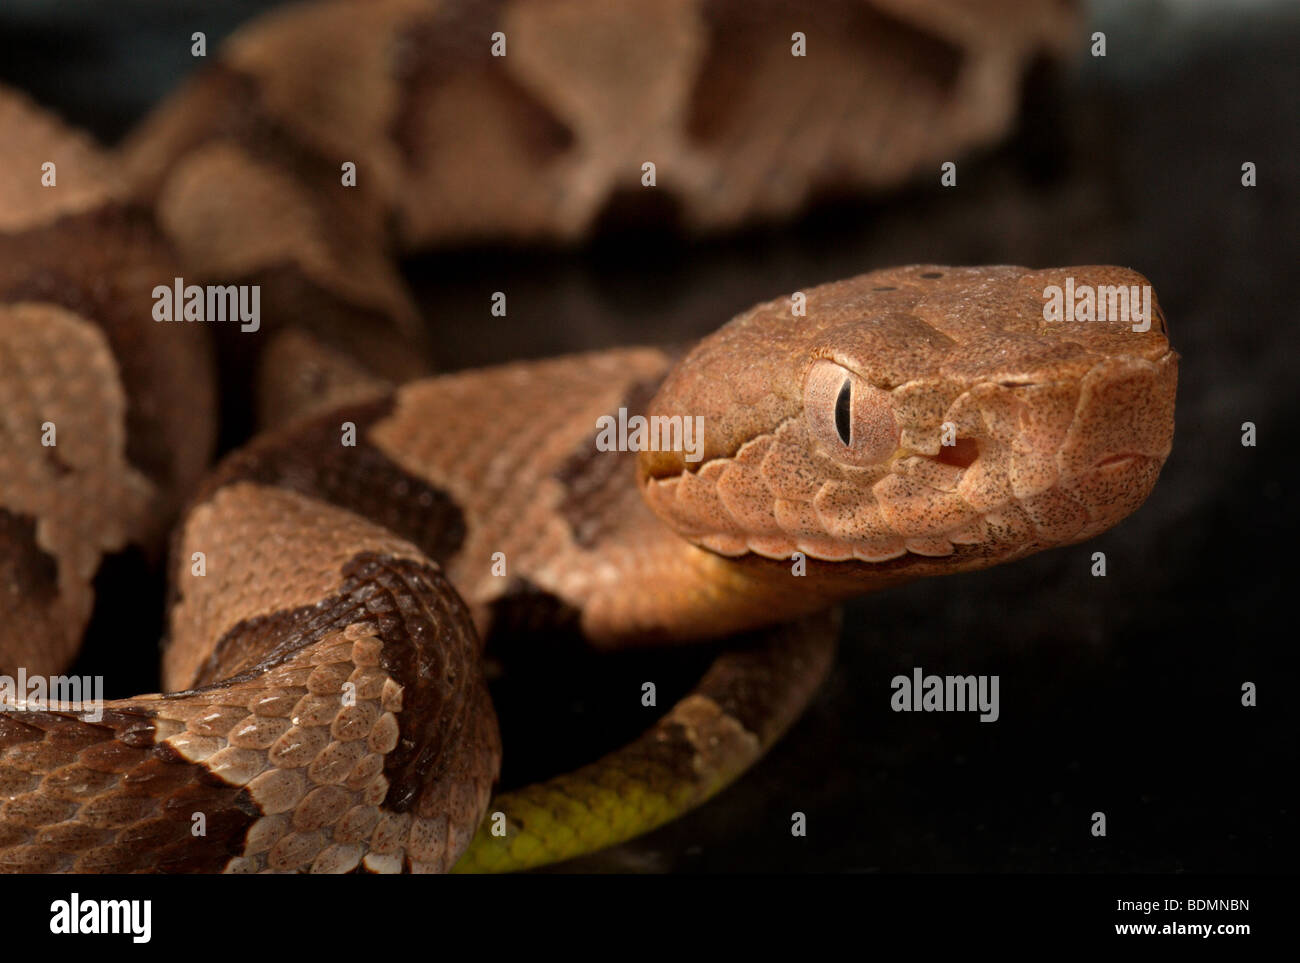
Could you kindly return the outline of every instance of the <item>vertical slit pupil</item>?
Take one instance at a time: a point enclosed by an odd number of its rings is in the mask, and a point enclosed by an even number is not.
[[[835,424],[837,432],[844,445],[850,445],[851,437],[851,403],[852,389],[850,380],[846,379],[843,383],[837,397],[835,408]]]

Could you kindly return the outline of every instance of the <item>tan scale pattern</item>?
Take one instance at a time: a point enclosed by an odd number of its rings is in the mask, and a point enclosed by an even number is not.
[[[141,211],[122,205],[126,194],[117,168],[91,140],[30,103],[25,96],[0,87],[0,523],[0,555],[5,557],[6,575],[0,582],[0,668],[46,674],[64,669],[74,656],[93,604],[91,584],[103,556],[133,543],[155,548],[179,500],[178,489],[193,483],[206,466],[213,434],[213,390],[204,331],[158,332],[149,316],[151,287],[172,272],[165,247]],[[54,424],[55,446],[41,444],[46,422]],[[54,165],[52,185],[44,181],[46,162]]]
[[[302,331],[291,329],[274,338],[265,349],[258,382],[259,424],[266,428],[272,428],[301,416],[342,406],[346,403],[386,396],[393,388],[389,382],[362,369],[354,359],[317,341]]]
[[[255,105],[319,159],[355,162],[380,203],[396,215],[403,246],[487,238],[576,238],[588,232],[613,194],[640,191],[643,162],[658,165],[658,190],[672,197],[690,227],[713,230],[791,214],[820,189],[859,190],[889,188],[921,168],[998,137],[1011,123],[1024,67],[1036,56],[1063,56],[1080,22],[1072,5],[1044,0],[1021,2],[1011,16],[1002,0],[973,3],[836,0],[801,9],[721,0],[568,0],[458,4],[439,0],[332,0],[275,11],[238,31],[221,50],[221,68],[253,82]],[[212,137],[240,138],[221,125],[221,84],[202,74],[144,124],[124,148],[130,179],[151,197],[182,155]],[[791,56],[791,33],[806,33],[809,56]],[[507,56],[490,55],[491,36],[499,30],[507,37]]]
[[[368,439],[411,474],[451,493],[466,512],[467,538],[448,574],[471,606],[480,611],[507,590],[510,575],[522,576],[584,608],[594,583],[628,572],[620,560],[582,551],[558,509],[566,491],[555,475],[572,454],[595,437],[598,417],[614,414],[635,384],[658,381],[667,369],[667,356],[655,349],[629,349],[510,365],[419,382],[399,390],[394,413],[371,429]],[[624,494],[611,512],[644,512],[632,483],[629,463]],[[507,578],[492,575],[492,555],[498,551],[506,554]],[[437,420],[426,417],[429,411],[440,412]],[[620,459],[618,451],[602,455]]]
[[[213,644],[239,623],[308,606],[339,591],[345,563],[365,551],[390,558],[425,561],[420,551],[380,527],[347,512],[288,491],[241,482],[221,489],[191,512],[184,523],[175,551],[173,580],[179,597],[171,612],[171,640],[164,656],[163,684],[171,691],[195,685]],[[195,574],[194,553],[202,553],[203,575]]]
[[[237,147],[220,143],[198,148],[177,164],[157,201],[160,223],[175,243],[185,264],[201,277],[221,280],[243,277],[264,266],[295,263],[308,278],[343,301],[386,313],[412,329],[417,316],[394,265],[387,259],[381,234],[352,233],[345,238],[335,236],[321,215],[321,204],[286,172],[256,161]],[[216,184],[237,185],[237,190],[214,191]]]
[[[228,784],[245,787],[263,814],[248,828],[246,848],[227,865],[226,872],[348,872],[360,868],[375,872],[446,871],[464,844],[448,827],[457,814],[452,806],[432,818],[386,810],[383,805],[389,787],[382,760],[397,745],[404,689],[378,665],[382,645],[372,624],[358,623],[321,640],[292,659],[245,682],[157,705],[159,727],[165,742],[187,760],[201,764]],[[477,788],[468,826],[456,829],[462,835],[478,823],[476,813],[486,802],[486,784]],[[355,704],[342,705],[343,685],[355,686]]]
[[[477,639],[457,604],[426,616],[436,625],[452,620],[446,640],[454,646],[433,655],[439,676],[418,681],[437,691],[437,718],[421,723],[441,739],[437,765],[423,779],[412,809],[401,812],[382,807],[389,784],[383,773],[384,758],[397,744],[403,689],[414,681],[395,679],[379,668],[380,641],[372,624],[354,623],[304,648],[289,661],[261,672],[262,650],[239,645],[258,620],[315,608],[346,591],[346,565],[360,555],[432,566],[417,549],[367,520],[293,492],[240,482],[218,490],[191,513],[178,542],[176,583],[182,596],[173,610],[172,638],[163,663],[168,689],[219,682],[213,693],[187,696],[159,715],[209,718],[205,705],[226,706],[223,678],[254,674],[233,688],[261,688],[277,710],[230,729],[168,739],[186,760],[203,764],[229,784],[247,787],[265,815],[249,829],[249,848],[231,870],[353,868],[358,852],[362,868],[378,872],[446,870],[465,847],[486,804],[500,754],[494,714],[483,687]],[[324,824],[297,814],[302,806],[332,814]],[[205,575],[194,576],[190,561],[194,551],[204,552]],[[354,683],[356,705],[342,705],[343,686]],[[215,642],[229,638],[233,645],[213,651]]]
[[[447,574],[474,611],[480,628],[486,628],[487,608],[521,579],[559,598],[580,613],[583,632],[598,645],[676,641],[723,635],[767,621],[764,600],[796,615],[826,604],[817,588],[781,579],[756,579],[682,539],[652,516],[636,487],[634,452],[595,452],[597,417],[612,415],[637,386],[656,384],[668,368],[668,356],[656,349],[628,349],[501,366],[414,383],[398,391],[394,413],[371,429],[367,439],[412,475],[452,494],[465,513],[468,534]],[[556,474],[575,455],[617,461],[597,487],[580,492],[587,519],[599,512],[599,539],[580,545],[570,521],[560,511],[567,489]],[[505,554],[506,576],[493,575],[493,554]]]
[[[52,612],[28,613],[21,598],[9,598],[11,586],[0,586],[9,616],[0,621],[0,661],[8,671],[23,667],[35,675],[62,669],[76,652],[93,603],[92,581],[103,554],[120,549],[147,528],[156,493],[152,484],[126,461],[125,397],[105,335],[93,323],[56,305],[20,303],[0,306],[0,491],[0,509],[35,520],[35,543],[58,567],[58,597]],[[44,446],[45,424],[53,425],[55,445]]]
[[[0,871],[38,873],[63,872],[148,872],[196,860],[190,849],[193,813],[207,812],[209,837],[224,849],[226,835],[238,821],[230,793],[198,779],[194,768],[178,759],[161,757],[153,744],[156,729],[146,706],[157,697],[143,697],[128,704],[112,703],[105,705],[105,724],[96,724],[69,713],[9,711],[0,716]],[[219,868],[224,859],[207,869]]]
[[[237,838],[224,868],[228,872],[446,871],[463,848],[486,802],[492,773],[472,772],[415,812],[392,812],[383,806],[388,788],[383,759],[397,744],[404,689],[379,666],[382,645],[372,624],[358,623],[330,635],[281,664],[244,681],[178,697],[146,696],[104,706],[107,716],[119,711],[137,716],[136,737],[129,746],[106,738],[104,729],[65,717],[40,740],[17,740],[8,729],[24,726],[25,716],[17,712],[0,721],[0,870],[33,872],[156,871],[183,859],[197,813],[217,835],[231,797],[205,790],[192,763],[200,764],[225,785],[243,788],[262,814]],[[342,704],[343,683],[354,686],[354,704]],[[159,757],[155,742],[175,752]]]
[[[91,138],[68,128],[23,96],[7,89],[0,89],[0,130],[6,133],[0,139],[0,232],[13,233],[51,222],[61,217],[93,210],[125,196],[127,191],[115,165],[105,158]],[[55,186],[46,188],[41,182],[45,162],[54,163]]]

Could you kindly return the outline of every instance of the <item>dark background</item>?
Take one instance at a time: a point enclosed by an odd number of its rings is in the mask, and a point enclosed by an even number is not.
[[[872,268],[907,263],[1127,264],[1151,278],[1182,358],[1174,451],[1150,500],[1132,519],[1093,541],[988,572],[920,582],[850,606],[836,670],[811,709],[761,764],[711,804],[645,838],[563,868],[634,871],[1292,871],[1295,849],[1295,629],[1284,587],[1294,576],[1296,445],[1296,237],[1300,181],[1300,4],[1110,1],[1093,6],[1093,28],[1107,31],[1108,57],[1082,56],[1069,70],[1032,76],[1019,130],[999,148],[960,161],[958,189],[941,190],[930,173],[888,198],[822,208],[798,222],[703,242],[656,231],[607,234],[583,249],[438,251],[408,263],[446,369],[636,342],[672,342],[705,334],[751,303]],[[206,29],[210,45],[268,3],[6,1],[0,10],[0,77],[112,143],[191,68],[189,33]],[[514,655],[495,690],[506,744],[505,783],[514,784],[579,764],[624,741],[650,721],[638,698],[642,680],[659,681],[661,702],[686,691],[708,660],[701,650],[597,658],[535,646]],[[989,673],[1001,676],[1001,720],[982,725],[973,714],[893,714],[888,680],[917,666],[934,673]],[[155,581],[153,616],[137,593],[101,606],[86,662],[135,660],[146,689],[154,652],[163,601]],[[486,308],[492,290],[509,291],[510,318],[491,319]],[[1090,836],[1090,813],[1107,813],[1108,837]],[[1240,706],[1242,682],[1259,686],[1259,707]],[[1090,576],[1091,552],[1106,552],[1108,577]],[[808,837],[790,837],[790,814],[807,814]],[[1242,422],[1258,425],[1258,448],[1241,447]],[[1241,187],[1241,163],[1256,163],[1259,187]]]

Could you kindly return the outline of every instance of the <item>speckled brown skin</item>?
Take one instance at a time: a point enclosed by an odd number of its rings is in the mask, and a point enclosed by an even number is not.
[[[1014,115],[1020,75],[1032,58],[1066,51],[1079,21],[1073,4],[1045,0],[951,3],[934,0],[834,0],[798,10],[770,0],[640,0],[612,5],[595,0],[454,3],[435,0],[334,0],[284,7],[241,29],[222,49],[217,63],[197,75],[128,141],[124,154],[134,183],[196,247],[212,250],[191,220],[189,184],[207,179],[206,166],[293,171],[296,190],[351,204],[353,225],[372,225],[376,209],[393,212],[400,247],[481,238],[576,238],[587,233],[611,197],[622,190],[640,194],[643,162],[656,163],[659,184],[691,227],[713,229],[794,213],[816,191],[890,187],[919,168],[1000,136]],[[299,263],[322,284],[347,284],[374,266],[329,264],[329,277],[314,275],[304,245]],[[349,159],[358,165],[358,190],[340,197],[338,166]],[[259,213],[238,204],[216,215],[236,221]],[[792,56],[792,32],[805,33],[808,56]],[[505,34],[506,56],[492,56],[492,34]],[[373,277],[365,286],[382,302],[381,285]],[[222,198],[245,189],[227,180]],[[313,230],[315,244],[335,240]]]
[[[89,583],[101,554],[155,535],[180,497],[191,503],[173,541],[171,609],[162,694],[109,703],[102,717],[30,706],[0,715],[0,869],[15,871],[427,871],[519,868],[618,841],[700,803],[753,762],[800,712],[831,661],[833,601],[905,579],[992,564],[1099,532],[1142,502],[1169,447],[1175,360],[1162,336],[1041,325],[1041,286],[1054,279],[1143,282],[1116,269],[900,268],[809,291],[806,318],[779,302],[753,309],[682,358],[658,349],[624,349],[422,380],[421,325],[391,255],[413,245],[484,239],[573,240],[606,215],[649,204],[697,231],[787,215],[821,192],[883,188],[1006,129],[1024,65],[1063,46],[1075,19],[1064,3],[833,2],[793,14],[779,4],[679,0],[440,3],[429,0],[332,1],[279,10],[234,35],[219,57],[130,138],[119,157],[130,190],[91,145],[9,95],[0,95],[0,186],[0,375],[5,413],[0,486],[1,664],[49,672],[67,662],[90,609]],[[637,742],[578,772],[488,802],[501,750],[480,667],[480,633],[525,611],[532,626],[570,618],[599,646],[690,640],[786,622],[719,660],[694,691]],[[226,353],[271,358],[260,403],[270,429],[193,488],[212,434],[202,327],[149,328],[149,290],[183,272],[187,281],[260,285],[264,326],[257,338],[227,338]],[[705,459],[596,449],[595,419],[621,410],[704,417]],[[31,175],[47,157],[58,159],[61,186],[42,193]],[[941,419],[956,423],[961,444],[946,453],[936,438]],[[852,438],[835,447],[844,379]],[[505,816],[504,838],[479,829],[485,811]],[[45,420],[60,426],[57,447],[38,444]],[[508,56],[489,55],[492,31],[506,35]],[[796,30],[817,55],[790,56]],[[645,161],[657,166],[654,193],[640,181]],[[357,187],[340,182],[344,163],[356,163]],[[139,206],[150,208],[181,267]]]
[[[0,89],[0,298],[0,567],[6,575],[0,582],[0,671],[59,672],[73,659],[93,605],[92,580],[102,556],[132,543],[156,549],[168,523],[207,466],[215,436],[215,396],[208,332],[197,326],[158,327],[151,317],[151,287],[178,271],[170,252],[144,211],[129,203],[114,167],[91,141],[61,124],[19,95]],[[53,186],[41,186],[42,163],[55,163]]]
[[[120,154],[126,177],[177,246],[188,277],[263,285],[264,343],[295,327],[374,376],[398,383],[431,371],[411,297],[388,255],[398,250],[463,242],[572,240],[588,235],[603,217],[668,217],[691,231],[722,230],[757,220],[785,218],[819,195],[883,190],[1004,133],[1015,114],[1020,78],[1034,58],[1063,56],[1079,27],[1075,5],[1057,0],[985,0],[957,5],[941,0],[831,0],[796,10],[770,0],[551,0],[539,3],[496,0],[328,0],[282,7],[238,30],[217,55],[128,138]],[[227,354],[248,355],[254,339],[228,338]],[[804,34],[809,55],[792,56],[793,33]],[[356,164],[356,187],[343,187],[341,167]],[[656,187],[642,186],[644,163],[656,164]],[[505,56],[492,56],[494,33],[505,34]]]

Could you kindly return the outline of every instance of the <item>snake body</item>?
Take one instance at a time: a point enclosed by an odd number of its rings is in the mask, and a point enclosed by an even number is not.
[[[413,246],[490,238],[567,240],[587,233],[654,156],[686,227],[703,231],[791,213],[820,189],[887,186],[938,152],[981,142],[1005,127],[1020,65],[1059,46],[1072,21],[1057,4],[1039,4],[990,39],[980,6],[960,17],[940,4],[832,4],[808,18],[827,55],[806,69],[790,56],[788,15],[775,7],[700,2],[452,4],[387,0],[291,6],[249,26],[111,156],[13,93],[0,92],[0,249],[0,592],[0,670],[52,675],[70,663],[94,602],[91,583],[101,557],[131,543],[156,544],[184,504],[170,541],[171,603],[161,693],[114,701],[92,713],[22,704],[0,715],[0,869],[31,872],[420,871],[516,869],[565,858],[642,833],[708,798],[755,761],[805,707],[832,660],[836,602],[913,578],[977,569],[1090,537],[1130,514],[1149,494],[1172,442],[1177,360],[1157,301],[1149,325],[1045,322],[1042,292],[1054,284],[1143,287],[1147,280],[1127,269],[910,266],[869,273],[756,306],[689,349],[625,348],[428,377],[420,319],[391,254]],[[743,635],[689,694],[638,740],[579,771],[493,798],[502,748],[484,678],[481,641],[496,623],[524,619],[541,640],[549,626],[574,625],[598,648]],[[219,349],[237,367],[257,341],[264,431],[207,473],[216,420],[207,328],[152,320],[152,290],[178,278],[260,286],[265,324],[254,339],[231,332]],[[679,446],[604,451],[597,426],[613,416],[702,422],[698,459]],[[24,172],[56,159],[59,186],[45,191]],[[889,150],[864,148],[862,124],[889,125]],[[510,52],[494,59],[487,38],[500,31]]]

